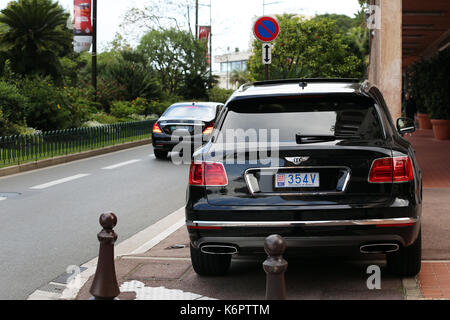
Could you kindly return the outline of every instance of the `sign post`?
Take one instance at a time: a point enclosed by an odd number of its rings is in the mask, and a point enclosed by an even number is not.
[[[255,36],[259,41],[263,42],[262,50],[263,62],[265,66],[265,79],[269,81],[269,66],[272,62],[272,52],[273,46],[271,42],[275,40],[279,36],[280,29],[278,21],[271,17],[265,16],[258,19],[257,20],[254,25],[253,30]]]

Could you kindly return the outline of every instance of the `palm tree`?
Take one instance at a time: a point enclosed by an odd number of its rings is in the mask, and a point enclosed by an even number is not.
[[[250,81],[250,75],[248,71],[246,70],[233,70],[230,76],[230,81],[233,85],[237,85],[238,87]]]
[[[60,80],[61,76],[61,66],[58,58],[70,52],[72,47],[73,34],[66,26],[69,15],[58,3],[51,0],[20,0],[13,2],[9,2],[8,7],[1,11],[0,18],[0,51],[4,60],[9,59],[12,67],[14,71],[22,75],[29,74],[37,74],[50,75],[56,80]]]

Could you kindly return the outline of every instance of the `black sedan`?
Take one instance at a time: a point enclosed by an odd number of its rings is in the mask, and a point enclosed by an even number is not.
[[[287,254],[318,255],[386,254],[388,268],[392,273],[404,276],[414,276],[420,271],[421,255],[422,176],[411,145],[401,136],[415,130],[414,123],[409,119],[400,119],[394,124],[381,93],[376,87],[350,80],[335,80],[303,79],[254,83],[240,88],[228,101],[216,122],[212,139],[194,154],[194,161],[191,166],[187,193],[186,218],[190,238],[192,264],[197,273],[203,275],[217,275],[226,273],[230,265],[232,255],[264,253],[264,238],[276,233],[286,238]]]
[[[216,119],[224,104],[213,102],[188,102],[186,103],[178,103],[169,107],[153,126],[152,141],[155,157],[159,159],[165,159],[170,151],[172,151],[178,146],[181,152],[186,148],[192,152],[197,147],[201,147],[211,136]]]

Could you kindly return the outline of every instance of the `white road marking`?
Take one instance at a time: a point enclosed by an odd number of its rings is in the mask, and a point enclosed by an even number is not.
[[[8,198],[4,197],[0,197],[0,201],[6,200]]]
[[[80,174],[76,175],[58,180],[57,180],[40,185],[32,187],[29,189],[40,190],[45,189],[56,185],[68,182],[82,178],[91,175],[89,174]]]
[[[106,167],[102,168],[104,170],[110,170],[114,169],[128,165],[142,161],[141,159],[134,159],[136,160],[132,160],[120,163]]]
[[[198,299],[207,300],[217,300],[212,298],[189,292],[185,292],[181,290],[177,289],[168,289],[164,287],[146,287],[145,284],[136,280],[134,280],[127,282],[123,283],[120,287],[120,292],[136,292],[136,300],[152,300],[150,301],[159,300],[200,300]],[[209,318],[212,314],[212,310],[209,316]]]

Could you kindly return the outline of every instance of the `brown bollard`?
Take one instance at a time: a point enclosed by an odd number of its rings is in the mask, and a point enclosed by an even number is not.
[[[286,249],[286,244],[284,238],[278,235],[272,235],[266,238],[264,246],[265,250],[268,255],[268,257],[263,264],[263,268],[267,275],[266,282],[266,300],[286,300],[286,291],[284,274],[287,269],[288,265],[287,261],[282,256]]]
[[[114,246],[117,236],[113,229],[117,223],[117,216],[113,213],[105,213],[100,216],[100,224],[103,228],[97,236],[100,243],[99,256],[95,276],[90,291],[93,296],[90,300],[114,300],[120,293],[119,287],[117,281],[114,260]]]

